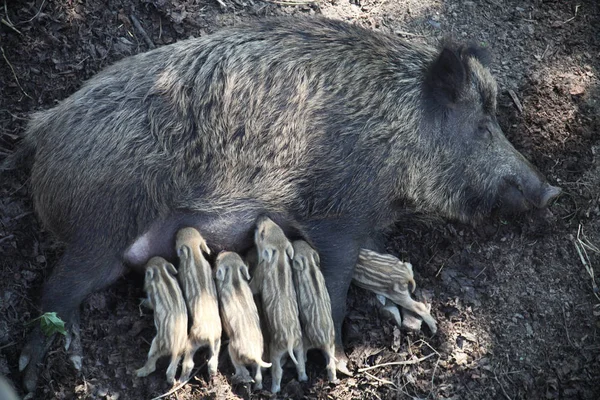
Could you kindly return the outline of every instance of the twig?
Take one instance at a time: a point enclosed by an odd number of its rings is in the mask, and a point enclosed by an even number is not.
[[[131,15],[130,18],[134,26],[142,36],[149,48],[154,49],[156,48],[155,44],[154,44],[149,36],[143,28],[139,20],[133,15]]]
[[[17,76],[15,71],[13,67],[7,58],[5,54],[4,49],[1,45],[0,47],[0,50],[4,59],[10,68],[12,72],[18,86],[25,96],[33,100],[33,98],[26,93],[20,84]]]
[[[19,25],[31,22],[32,21],[38,17],[42,10],[44,6],[46,0],[43,0],[41,5],[37,12],[33,17],[28,20],[20,22],[17,24]]]
[[[227,5],[221,0],[216,0],[223,9],[227,9]]]
[[[595,280],[594,271],[590,261],[587,253],[586,248],[597,253],[600,253],[599,249],[588,241],[583,233],[583,228],[581,223],[578,228],[577,238],[576,239],[571,236],[571,239],[576,249],[581,261],[583,265],[590,277],[592,281],[592,287],[594,295],[599,301],[600,299],[598,286]]]
[[[575,9],[574,16],[566,20],[558,25],[558,26],[562,26],[570,22],[576,18],[580,5],[575,5]]]
[[[399,365],[410,365],[419,363],[435,355],[435,353],[432,353],[428,355],[415,360],[400,361],[384,363],[376,365],[369,367],[358,369],[358,372],[364,372],[381,367]]]
[[[523,107],[515,92],[509,88],[508,93],[513,101],[519,112],[521,115],[523,112]]]
[[[430,395],[433,394],[434,387],[434,380],[435,376],[440,360],[440,358],[438,358],[434,367],[434,368],[431,379],[431,384]]]
[[[10,347],[16,344],[16,342],[11,342],[7,344],[0,347],[0,350],[2,350],[6,348]]]
[[[1,17],[0,22],[4,24],[16,32],[20,35],[23,35],[11,22],[6,20],[3,17],[2,19]]]
[[[315,1],[313,0],[300,1],[294,0],[267,0],[267,2],[280,5],[296,6],[299,5],[307,5],[315,3]]]
[[[487,264],[482,270],[483,271],[481,271],[475,276],[474,280],[475,280],[482,274],[484,273],[487,268]]]
[[[395,384],[391,381],[385,379],[379,378],[367,372],[365,372],[365,375],[369,376],[370,378],[375,380],[381,383],[390,385],[397,389],[398,388],[396,384]]]
[[[14,235],[10,234],[11,235],[8,235],[2,238],[0,238],[0,244],[3,243],[3,242],[14,238]]]
[[[171,394],[175,393],[186,385],[199,371],[202,368],[206,365],[206,360],[201,366],[195,369],[188,379],[181,383],[175,387],[174,387],[168,392],[156,397],[151,399],[152,400],[159,400],[166,397],[171,395]]]
[[[507,393],[504,388],[504,387],[500,381],[499,380],[497,376],[495,370],[494,373],[494,378],[499,385],[502,391],[504,396],[509,400],[513,400],[512,399]]]
[[[576,348],[576,347],[573,343],[570,338],[569,331],[567,325],[566,313],[565,312],[564,306],[562,307],[563,317],[563,323],[565,330],[568,342],[572,347]]]

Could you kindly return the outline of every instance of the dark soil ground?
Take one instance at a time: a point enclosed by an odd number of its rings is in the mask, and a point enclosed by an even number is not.
[[[600,399],[600,293],[594,293],[592,267],[599,269],[600,223],[600,85],[600,7],[595,0],[566,1],[558,0],[350,0],[290,5],[251,0],[49,0],[22,1],[4,0],[0,5],[0,160],[15,148],[29,112],[48,108],[76,91],[84,80],[118,59],[150,48],[131,20],[134,15],[157,47],[260,16],[320,14],[430,43],[447,34],[490,46],[495,61],[493,69],[499,83],[499,120],[509,138],[549,179],[565,190],[548,215],[529,215],[511,220],[496,217],[477,227],[433,220],[427,224],[404,221],[388,239],[388,251],[413,263],[421,294],[429,299],[440,329],[436,336],[402,331],[378,314],[372,294],[351,288],[345,345],[355,369],[406,359],[412,363],[376,368],[330,386],[325,379],[324,362],[317,353],[308,364],[309,383],[297,383],[290,369],[284,376],[284,395],[297,398],[324,398]],[[159,364],[158,372],[145,379],[134,378],[131,371],[143,365],[154,331],[151,314],[137,309],[142,290],[139,277],[132,275],[105,291],[93,295],[83,306],[82,322],[85,357],[82,374],[75,374],[61,346],[55,346],[47,359],[36,397],[43,399],[147,399],[170,390],[164,379],[165,362]],[[25,175],[17,172],[0,182],[0,372],[19,387],[18,356],[24,342],[26,323],[38,315],[37,303],[40,288],[61,250],[43,230],[33,214]],[[246,387],[230,387],[232,368],[223,356],[220,376],[209,384],[204,367],[189,385],[169,397],[173,399],[249,397]],[[575,246],[588,244],[581,256],[591,268],[587,270]],[[266,391],[252,397],[269,396]]]

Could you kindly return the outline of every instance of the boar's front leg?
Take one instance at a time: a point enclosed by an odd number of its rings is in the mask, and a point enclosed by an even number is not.
[[[337,360],[337,370],[351,377],[352,373],[347,368],[348,360],[343,348],[342,337],[342,326],[346,312],[346,299],[361,245],[366,239],[363,234],[359,232],[363,229],[354,225],[350,227],[342,221],[336,220],[324,220],[316,222],[309,227],[308,234],[319,254],[321,262],[321,268],[325,279],[325,283],[331,300],[332,314],[335,330],[335,356]]]
[[[111,257],[109,252],[94,246],[72,246],[66,250],[44,286],[41,301],[42,312],[55,312],[65,322],[68,334],[66,343],[67,349],[71,353],[70,358],[77,370],[81,368],[81,344],[79,336],[79,307],[82,301],[91,293],[102,289],[113,283],[122,275],[124,268],[121,262],[115,257]],[[19,368],[23,375],[23,382],[25,389],[29,392],[35,392],[38,378],[38,368],[55,337],[46,337],[41,331],[38,323],[29,335],[19,359]]]

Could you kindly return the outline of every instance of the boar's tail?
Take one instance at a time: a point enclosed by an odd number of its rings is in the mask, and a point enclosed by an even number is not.
[[[288,353],[293,362],[294,362],[297,366],[298,362],[294,354],[293,349],[293,344],[291,340],[289,341],[288,342]]]
[[[270,363],[265,362],[261,359],[259,359],[255,362],[257,363],[259,367],[264,368],[269,368],[273,365]]]

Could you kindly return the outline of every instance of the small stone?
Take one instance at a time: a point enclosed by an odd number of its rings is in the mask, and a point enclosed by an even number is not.
[[[462,352],[458,352],[454,354],[453,355],[453,356],[455,360],[458,365],[462,365],[467,364],[468,359],[467,354],[466,354]]]
[[[533,329],[529,323],[526,323],[526,326],[527,336],[533,336]]]

